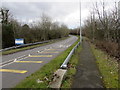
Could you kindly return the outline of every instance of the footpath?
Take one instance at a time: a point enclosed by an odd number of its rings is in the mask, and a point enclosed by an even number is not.
[[[103,85],[100,73],[99,72],[97,65],[96,60],[93,54],[92,53],[91,48],[90,50],[90,46],[88,42],[84,40],[82,43],[82,46],[83,48],[80,54],[80,57],[79,62],[77,68],[77,72],[76,72],[72,86],[72,88],[104,88]]]

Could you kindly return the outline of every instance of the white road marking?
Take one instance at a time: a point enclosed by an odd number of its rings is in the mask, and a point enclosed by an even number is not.
[[[2,66],[0,66],[1,67],[3,67],[11,64],[18,60],[18,61],[28,58],[27,56],[29,55],[22,55],[27,57],[21,58],[22,56],[19,57],[11,60],[7,61],[6,62],[13,61],[13,62],[6,64],[2,65],[1,63]],[[20,58],[22,59],[19,59]],[[4,63],[5,63],[5,62],[4,62]]]

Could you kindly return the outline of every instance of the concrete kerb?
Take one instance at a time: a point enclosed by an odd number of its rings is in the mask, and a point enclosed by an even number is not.
[[[62,69],[58,69],[53,75],[53,79],[49,86],[51,88],[60,88],[62,83],[62,81],[67,71],[68,70]]]

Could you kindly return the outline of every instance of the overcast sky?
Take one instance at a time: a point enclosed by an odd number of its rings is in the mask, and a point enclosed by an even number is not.
[[[17,0],[2,0],[2,7],[8,8],[10,11],[10,12],[19,22],[24,23],[35,23],[33,22],[38,21],[42,14],[43,13],[44,13],[51,17],[53,21],[58,21],[58,22],[66,24],[69,28],[75,28],[79,26],[80,13],[79,4],[80,6],[79,1],[79,0],[19,0],[21,1]],[[94,2],[98,1],[98,2],[103,0],[85,0],[84,1],[80,0],[83,1],[81,3],[81,13],[82,21],[82,25],[84,24],[83,22],[89,15],[89,14]],[[103,1],[106,1],[106,9],[108,9],[113,8],[114,4],[114,1],[118,1],[117,2],[120,0],[105,0]]]

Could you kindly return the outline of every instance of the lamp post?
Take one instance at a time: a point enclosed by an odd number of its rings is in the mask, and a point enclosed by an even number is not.
[[[79,0],[79,4],[80,14],[80,42],[82,42],[82,36],[81,23],[81,0]]]

